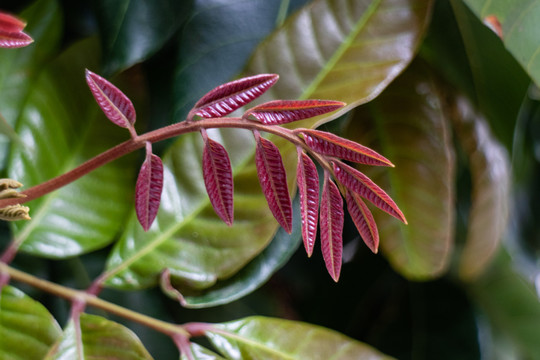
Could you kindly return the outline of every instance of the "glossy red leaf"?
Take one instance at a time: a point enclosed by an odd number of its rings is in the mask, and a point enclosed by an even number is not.
[[[387,159],[373,150],[355,142],[338,136],[328,132],[307,129],[303,129],[299,131],[303,136],[306,144],[313,150],[321,154],[336,157],[345,160],[363,164],[381,166],[389,166],[394,167],[394,165]]]
[[[298,150],[298,155],[297,178],[300,200],[300,207],[302,227],[302,236],[304,244],[308,257],[312,255],[317,233],[319,206],[319,178],[316,166],[309,156],[304,153],[299,147]]]
[[[321,199],[320,216],[320,233],[322,254],[328,271],[333,280],[337,282],[339,279],[342,261],[342,251],[343,247],[342,240],[342,236],[344,220],[343,200],[339,191],[336,185],[329,177],[326,172]]]
[[[377,226],[373,216],[371,212],[360,196],[347,190],[346,198],[347,208],[350,215],[364,242],[373,253],[378,253],[379,237]]]
[[[20,19],[10,14],[4,13],[5,12],[0,12],[0,31],[10,33],[17,32],[21,32],[24,28],[26,25],[26,23]]]
[[[130,99],[120,90],[106,79],[86,69],[86,81],[92,93],[98,104],[107,117],[115,124],[124,128],[132,128],[136,120],[136,115],[134,107]]]
[[[205,136],[205,146],[203,152],[203,177],[209,198],[214,209],[217,214],[227,225],[231,226],[233,222],[233,184],[232,169],[229,157],[224,147],[217,142]]]
[[[388,194],[385,192],[370,179],[359,171],[341,162],[335,161],[333,164],[334,172],[337,180],[348,189],[373,203],[377,207],[407,224],[407,222],[402,212]]]
[[[288,188],[286,174],[281,156],[277,147],[270,141],[261,137],[256,133],[257,144],[256,149],[256,165],[258,177],[264,194],[270,209],[273,215],[281,226],[290,234],[292,230],[292,206]]]
[[[148,231],[156,216],[159,208],[163,186],[163,167],[161,159],[152,153],[151,144],[147,142],[146,153],[146,158],[141,168],[136,182],[135,199],[135,204],[136,214],[139,222],[145,231]]]
[[[206,118],[211,118],[224,116],[232,112],[250,102],[260,96],[276,83],[279,77],[277,74],[262,74],[244,78],[221,85],[215,88],[202,97],[195,105],[188,116],[189,121],[196,115]]]
[[[252,116],[264,124],[271,125],[275,125],[288,123],[313,117],[334,111],[346,105],[345,103],[337,101],[325,100],[275,100],[257,106],[247,111],[243,117],[246,118]]]
[[[32,43],[33,39],[30,36],[23,32],[7,32],[0,30],[0,48],[17,48],[26,46]]]

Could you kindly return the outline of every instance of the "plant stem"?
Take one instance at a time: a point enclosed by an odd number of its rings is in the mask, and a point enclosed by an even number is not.
[[[78,302],[101,309],[107,312],[141,324],[172,337],[176,338],[179,336],[190,337],[189,332],[185,330],[182,326],[162,321],[117,305],[101,299],[92,294],[82,291],[76,290],[47,281],[13,268],[5,264],[0,262],[0,274],[8,274],[11,279],[25,283],[41,290],[68,300],[72,302]]]
[[[311,153],[302,140],[291,130],[275,125],[265,125],[254,121],[233,117],[202,119],[197,121],[176,123],[163,128],[152,131],[124,142],[98,155],[75,168],[67,172],[45,182],[30,188],[21,193],[27,196],[23,198],[10,198],[0,200],[0,208],[10,205],[21,204],[36,199],[62,187],[74,181],[96,169],[108,163],[145,146],[146,142],[154,143],[187,133],[198,131],[211,128],[237,128],[253,130],[258,130],[284,138],[294,144],[302,147]],[[318,160],[322,160],[318,156]]]

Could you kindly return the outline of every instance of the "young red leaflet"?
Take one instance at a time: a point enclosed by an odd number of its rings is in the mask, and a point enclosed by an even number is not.
[[[30,36],[23,32],[5,32],[0,30],[0,48],[17,48],[26,46],[32,43],[33,39]]]
[[[313,117],[334,111],[346,105],[345,103],[337,101],[323,100],[275,100],[257,106],[247,111],[243,117],[247,119],[252,116],[264,124],[271,125],[279,125]]]
[[[378,253],[379,238],[378,229],[372,214],[367,206],[363,201],[360,196],[347,190],[346,198],[347,208],[350,215],[364,242],[373,253]]]
[[[342,234],[344,221],[343,200],[337,187],[333,181],[329,179],[329,175],[325,172],[325,177],[321,199],[320,220],[320,227],[321,247],[324,260],[328,271],[333,280],[337,282],[339,279],[342,261]]]
[[[298,155],[297,178],[300,200],[300,207],[302,227],[302,236],[304,244],[308,257],[312,255],[317,232],[319,205],[319,178],[316,167],[310,157],[303,152],[301,148],[298,148]]]
[[[227,225],[231,226],[233,222],[233,181],[231,164],[227,153],[224,147],[217,142],[204,135],[205,145],[203,152],[203,175],[205,184],[212,206],[217,214]]]
[[[98,104],[107,117],[115,124],[121,127],[131,129],[136,120],[136,115],[134,107],[130,99],[120,90],[106,79],[86,69],[86,81],[92,93]]]
[[[136,182],[135,199],[135,204],[136,214],[139,222],[145,231],[149,229],[153,222],[157,214],[159,208],[163,186],[163,167],[161,159],[152,153],[151,143],[147,142],[146,147],[146,158],[142,165]]]
[[[261,95],[277,82],[279,76],[276,74],[262,74],[244,78],[221,85],[212,90],[202,97],[195,105],[188,116],[189,121],[196,115],[206,118],[222,117],[252,101]]]
[[[361,145],[355,142],[324,131],[305,129],[298,130],[303,136],[306,144],[313,150],[321,154],[336,157],[345,160],[370,165],[395,167],[390,161],[370,148]]]
[[[369,178],[357,170],[343,163],[334,160],[333,166],[336,179],[351,191],[365,198],[371,202],[377,207],[407,224],[407,222],[402,212],[388,194],[387,194]]]
[[[280,225],[290,234],[292,230],[292,206],[287,183],[286,175],[281,156],[277,147],[270,141],[262,137],[255,131],[257,143],[256,152],[256,165],[258,177],[264,194],[270,209],[272,213]]]
[[[23,30],[26,25],[27,24],[23,21],[12,15],[2,12],[0,12],[0,31],[9,33],[20,32]]]

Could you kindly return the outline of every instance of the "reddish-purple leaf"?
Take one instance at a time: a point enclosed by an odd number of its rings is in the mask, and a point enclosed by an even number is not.
[[[309,156],[304,153],[299,147],[298,150],[298,155],[297,178],[300,200],[300,205],[302,228],[302,236],[304,244],[308,257],[312,255],[317,233],[319,205],[319,176],[315,165]]]
[[[205,145],[203,153],[203,175],[205,184],[212,206],[217,214],[227,225],[231,226],[233,222],[233,184],[232,169],[228,154],[223,146],[217,142],[205,136]]]
[[[146,232],[149,229],[153,222],[157,214],[159,208],[163,186],[163,167],[161,159],[152,153],[151,147],[150,143],[147,143],[146,154],[146,158],[142,165],[136,182],[135,201],[135,207],[138,220]]]
[[[378,230],[373,216],[371,212],[360,196],[347,190],[346,199],[348,211],[365,244],[366,244],[373,253],[378,253],[379,237]]]
[[[337,282],[339,279],[342,261],[342,234],[344,221],[343,200],[339,191],[336,185],[329,177],[326,172],[321,199],[320,218],[320,233],[322,254],[328,271],[333,280]]]
[[[381,166],[389,166],[394,167],[394,165],[387,159],[373,150],[369,148],[352,141],[327,132],[307,129],[303,129],[299,132],[303,134],[305,142],[311,149],[321,154],[336,157],[341,159],[363,164]]]
[[[252,116],[264,124],[271,125],[275,125],[288,123],[313,117],[334,111],[346,105],[345,103],[337,101],[325,100],[275,100],[256,106],[245,113],[243,117],[247,119],[250,116]]]
[[[373,203],[377,207],[407,224],[407,222],[402,212],[388,194],[387,194],[369,178],[357,170],[343,163],[334,160],[333,166],[336,179],[348,189],[353,192],[363,197]]]
[[[257,142],[256,153],[256,165],[258,177],[264,194],[270,209],[273,215],[281,226],[290,234],[292,230],[292,206],[288,188],[286,175],[281,156],[278,149],[271,141],[256,135]]]
[[[276,83],[279,77],[277,74],[262,74],[244,78],[221,85],[212,90],[202,97],[195,105],[188,116],[189,121],[196,115],[206,118],[211,118],[224,116],[232,112],[250,102],[260,96]]]
[[[7,32],[0,30],[0,48],[18,48],[26,46],[32,43],[33,39],[28,35],[22,31],[18,32]]]
[[[23,30],[26,25],[26,23],[13,15],[2,12],[0,12],[0,31],[9,33],[20,32]]]
[[[134,107],[130,99],[120,90],[106,79],[86,69],[86,81],[92,93],[98,104],[107,117],[115,124],[124,128],[132,128],[136,120],[136,115]]]

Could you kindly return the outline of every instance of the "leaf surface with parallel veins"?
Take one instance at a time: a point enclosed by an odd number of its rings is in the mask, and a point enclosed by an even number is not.
[[[163,186],[163,165],[159,156],[153,154],[151,144],[147,142],[146,149],[146,158],[142,165],[136,182],[135,199],[135,208],[138,220],[145,231],[148,231],[156,216],[159,208]]]
[[[247,111],[243,117],[247,119],[252,116],[262,123],[268,125],[279,125],[310,118],[332,112],[346,105],[345,103],[339,101],[325,100],[276,100],[261,104]]]
[[[342,240],[342,236],[344,221],[343,200],[339,191],[335,183],[330,178],[326,172],[321,199],[320,218],[320,233],[322,254],[328,271],[333,280],[337,282],[339,279],[341,269],[343,245]]]
[[[358,194],[347,191],[346,198],[347,208],[350,215],[364,242],[373,253],[378,253],[379,237],[377,226],[373,216],[370,210]]]
[[[302,223],[302,236],[304,244],[308,257],[312,255],[317,233],[319,206],[319,178],[316,166],[309,156],[299,148],[298,153],[297,179],[300,201],[300,208]]]

